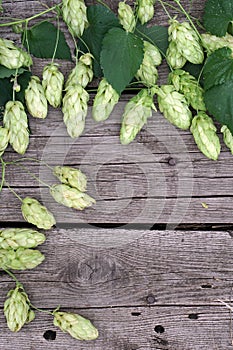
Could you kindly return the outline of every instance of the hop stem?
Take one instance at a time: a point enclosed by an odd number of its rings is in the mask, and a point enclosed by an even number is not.
[[[35,179],[40,183],[51,189],[51,186],[46,183],[40,179],[35,175],[28,170],[27,167],[24,166],[20,164],[16,164],[15,162],[15,165],[20,167],[24,169],[29,175]]]
[[[2,171],[2,174],[0,187],[0,191],[1,193],[4,184],[5,178],[5,172],[6,164],[3,160],[1,156]]]
[[[10,271],[6,269],[2,269],[16,282],[16,285],[23,289],[25,291],[23,284],[20,282],[19,281],[14,274]]]
[[[193,22],[189,14],[184,8],[180,2],[180,0],[174,0],[180,8],[183,14],[185,14],[185,15],[189,21],[194,30],[198,36],[201,41],[201,36]],[[160,1],[162,0],[158,0]]]
[[[9,190],[22,202],[23,201],[21,197],[11,188],[9,184],[5,181],[5,183]]]

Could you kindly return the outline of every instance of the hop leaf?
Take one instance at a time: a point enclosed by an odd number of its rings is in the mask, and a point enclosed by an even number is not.
[[[143,89],[126,104],[122,118],[122,122],[120,134],[120,140],[122,144],[126,145],[133,141],[136,136],[141,129],[147,121],[147,118],[152,116],[152,107],[155,111],[156,109],[153,103],[153,97],[149,94],[147,89]]]
[[[56,223],[55,219],[53,215],[46,207],[42,205],[35,199],[28,197],[27,197],[23,199],[21,208],[23,217],[27,222],[31,223],[39,228],[47,230],[51,228],[52,226],[56,224]]]
[[[34,311],[30,310],[29,299],[27,295],[24,291],[22,291],[20,286],[16,286],[16,288],[8,292],[7,297],[8,297],[4,304],[4,314],[6,318],[8,327],[12,332],[18,332],[24,325],[24,324],[29,322],[33,320],[35,316]]]
[[[15,250],[11,249],[6,250],[4,249],[0,249],[0,268],[5,269],[21,270],[32,269],[36,267],[41,264],[44,260],[45,258],[43,254],[38,250],[31,249],[27,249],[20,247],[19,248]]]
[[[43,70],[43,77],[42,84],[45,94],[45,96],[49,103],[55,108],[59,107],[61,103],[62,99],[62,92],[64,80],[64,78],[63,74],[59,71],[58,66],[57,64],[53,63],[46,65]]]
[[[88,25],[87,17],[86,12],[86,6],[84,0],[63,0],[62,3],[62,8],[63,18],[72,34],[78,36],[78,37],[82,36],[84,30]]]
[[[127,4],[126,3],[121,1],[121,2],[118,3],[118,15],[119,21],[123,27],[127,32],[133,32],[135,28],[136,24],[136,22],[132,8]]]
[[[218,137],[216,133],[216,128],[214,124],[212,119],[205,113],[204,112],[200,112],[193,118],[192,123],[190,130],[192,133],[195,141],[200,151],[207,157],[214,160],[217,160],[220,153],[220,142]]]
[[[63,99],[63,105],[62,109],[63,115],[63,119],[67,129],[68,134],[73,138],[77,137],[81,135],[84,129],[85,125],[85,119],[87,114],[88,106],[87,104],[89,99],[89,95],[80,84],[76,85],[68,85],[66,89],[66,93]]]
[[[106,80],[104,77],[99,84],[96,96],[95,96],[93,104],[92,113],[93,119],[96,121],[103,121],[107,119],[111,113],[114,107],[117,103],[119,99],[119,95],[118,94]]]
[[[137,0],[137,16],[141,23],[144,24],[151,20],[153,18],[154,14],[154,6],[155,0]]]
[[[82,192],[86,191],[86,187],[87,181],[85,174],[84,174],[78,169],[66,166],[55,166],[53,170],[54,175],[59,179],[62,183],[74,188]]]
[[[184,96],[175,90],[175,87],[172,85],[164,85],[156,89],[156,93],[158,94],[158,102],[160,111],[164,114],[165,118],[169,120],[173,124],[179,128],[186,130],[190,127],[191,122],[192,118],[192,114],[188,107],[188,103]]]
[[[171,83],[175,86],[176,90],[184,95],[189,105],[191,105],[194,109],[206,111],[206,107],[204,101],[204,91],[195,77],[194,77],[187,72],[179,69],[180,70],[175,70],[169,74],[169,83]]]
[[[70,208],[73,208],[78,210],[82,210],[90,206],[95,203],[95,200],[91,197],[85,193],[81,192],[75,188],[72,188],[64,184],[59,184],[57,185],[53,185],[51,189],[50,188],[50,193],[56,202]]]
[[[73,68],[68,77],[65,87],[67,88],[68,86],[75,85],[79,84],[84,88],[92,81],[93,77],[92,62],[93,56],[89,53],[82,55],[79,60],[75,67]]]
[[[15,151],[20,154],[24,154],[28,146],[29,142],[28,120],[24,108],[23,104],[19,101],[8,101],[5,107],[5,110],[3,118],[4,127],[8,130],[9,141]],[[6,143],[6,137],[5,140]]]
[[[68,333],[74,338],[80,340],[94,340],[98,338],[98,331],[89,320],[77,314],[72,313],[60,312],[54,312],[54,325],[60,328],[63,332]]]
[[[17,69],[23,66],[27,66],[28,67],[32,65],[32,60],[30,55],[26,52],[19,48],[15,46],[13,42],[9,40],[0,38],[0,64],[10,69]]]
[[[25,91],[25,99],[27,107],[28,110],[31,115],[36,118],[42,118],[42,119],[46,118],[48,110],[46,97],[45,96],[44,90],[41,84],[40,83],[40,78],[36,76],[32,76],[27,88]]]
[[[20,247],[25,248],[34,248],[44,242],[46,238],[45,235],[37,231],[30,229],[12,228],[11,228],[0,231],[0,248],[3,249],[16,249]]]

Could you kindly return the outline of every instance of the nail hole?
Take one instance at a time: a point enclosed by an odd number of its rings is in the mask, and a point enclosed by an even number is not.
[[[160,333],[161,334],[165,332],[165,330],[163,326],[159,325],[155,326],[154,330],[156,333]]]
[[[44,332],[43,337],[48,341],[54,341],[56,338],[56,331],[48,330]]]
[[[146,299],[148,304],[152,304],[155,303],[155,299],[154,295],[150,294],[152,295],[148,295]]]
[[[205,289],[209,289],[213,287],[212,286],[211,284],[204,284],[206,285],[201,285],[201,288]]]
[[[134,316],[140,316],[141,314],[141,312],[132,312],[131,315]]]
[[[189,319],[196,320],[198,319],[198,314],[192,313],[193,314],[189,314],[188,317]]]
[[[171,158],[168,159],[168,164],[171,166],[175,166],[176,164],[176,159],[175,159],[171,157]]]

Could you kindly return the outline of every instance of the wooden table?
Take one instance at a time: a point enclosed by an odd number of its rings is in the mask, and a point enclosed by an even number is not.
[[[109,120],[100,124],[94,123],[89,114],[85,133],[77,140],[68,139],[62,120],[61,112],[50,108],[48,118],[42,121],[30,118],[31,140],[26,156],[39,159],[52,165],[59,164],[79,166],[88,176],[88,192],[98,200],[94,207],[81,212],[69,210],[54,203],[48,193],[48,189],[32,178],[27,171],[32,172],[41,179],[54,184],[54,178],[46,167],[28,159],[24,164],[28,169],[10,166],[7,170],[6,179],[21,196],[30,195],[40,200],[54,212],[58,223],[56,229],[47,232],[47,241],[41,248],[47,260],[35,270],[15,274],[25,286],[33,304],[42,309],[50,310],[61,304],[63,310],[77,312],[91,319],[100,331],[99,340],[92,342],[79,342],[58,330],[52,324],[52,318],[45,314],[38,314],[34,322],[25,326],[17,335],[8,331],[2,311],[0,315],[1,328],[0,337],[0,350],[20,349],[29,350],[65,350],[69,349],[96,350],[147,350],[152,349],[175,350],[229,350],[233,348],[231,337],[232,326],[229,310],[220,301],[231,303],[233,266],[233,233],[232,229],[233,215],[233,158],[222,142],[222,152],[218,161],[210,161],[199,152],[190,133],[178,130],[168,124],[159,113],[155,113],[133,143],[126,147],[119,144],[120,120],[124,106],[130,96],[125,94]],[[19,202],[8,189],[4,187],[1,197],[1,227],[27,227],[22,218]],[[43,6],[37,1],[3,1],[6,15],[13,17],[27,17],[42,10]],[[0,304],[2,308],[8,290],[14,285],[7,275],[1,271],[0,276],[1,285]],[[203,7],[203,0],[194,0],[192,14],[200,17]],[[167,24],[167,19],[157,2],[155,8],[159,24]],[[45,60],[34,59],[33,73],[40,75]],[[1,28],[2,37],[16,39],[8,28]],[[17,159],[17,155],[9,148],[6,153],[5,160]],[[61,61],[62,68],[66,76],[73,64]],[[160,72],[160,83],[166,83],[166,70],[164,66]],[[117,1],[108,2],[116,10]],[[189,1],[183,0],[184,5],[188,8]],[[57,2],[45,1],[50,6]]]

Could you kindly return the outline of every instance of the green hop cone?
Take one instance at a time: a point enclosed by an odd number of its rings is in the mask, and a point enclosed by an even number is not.
[[[142,81],[145,85],[149,87],[155,85],[157,81],[158,77],[158,72],[156,66],[160,65],[162,61],[162,57],[157,47],[153,45],[146,41],[144,41],[144,57],[139,69],[137,72],[135,77],[140,81]]]
[[[184,96],[175,90],[175,87],[172,85],[164,85],[159,88],[155,89],[158,96],[158,102],[160,111],[163,113],[164,117],[170,121],[174,125],[186,131],[190,126],[192,118],[192,114],[188,107],[188,103]]]
[[[187,61],[185,57],[178,51],[177,46],[175,42],[171,41],[166,52],[166,58],[167,62],[172,68],[177,69],[182,68],[185,64]]]
[[[98,338],[98,331],[89,320],[77,314],[57,311],[58,312],[54,312],[54,325],[60,328],[63,332],[68,333],[74,338],[83,341],[94,340]]]
[[[147,117],[148,118],[152,116],[152,109],[156,110],[153,101],[153,97],[149,93],[147,89],[142,89],[135,97],[131,98],[129,102],[126,104],[122,118],[122,122],[120,134],[120,138],[121,144],[126,145],[133,141],[138,133],[142,128],[147,121]]]
[[[22,200],[21,211],[22,209],[22,214],[25,220],[30,223],[41,229],[49,230],[52,226],[56,224],[56,223],[55,219],[53,215],[46,207],[42,205],[35,199],[28,197],[27,197]]]
[[[133,29],[134,31],[136,25],[136,21],[134,15],[134,13],[132,9],[129,5],[122,1],[118,3],[118,18],[120,23],[127,32],[133,32]]]
[[[87,179],[85,175],[78,169],[66,166],[55,166],[53,170],[53,173],[62,183],[74,188],[82,192],[86,192]]]
[[[75,188],[71,188],[71,187],[64,184],[56,184],[58,185],[53,185],[51,189],[50,188],[50,193],[56,202],[70,208],[73,208],[78,210],[82,210],[86,208],[92,206],[90,205],[95,204],[95,200],[91,197],[85,193],[81,192]]]
[[[19,48],[15,46],[13,42],[9,40],[0,38],[0,64],[10,69],[17,69],[23,66],[24,66],[28,67],[32,65],[32,60],[30,55],[26,52]]]
[[[233,136],[231,132],[226,125],[224,125],[221,127],[221,131],[223,134],[223,139],[225,144],[230,150],[233,155]]]
[[[7,293],[7,298],[4,304],[4,314],[6,318],[8,327],[12,332],[17,332],[27,323],[28,323],[33,320],[35,316],[34,312],[30,309],[30,302],[27,294],[22,290],[20,286],[16,286],[15,290],[10,290],[8,294]]]
[[[87,113],[88,109],[88,105],[89,95],[80,84],[76,85],[69,85],[66,89],[66,93],[63,99],[63,105],[62,109],[64,122],[67,128],[68,133],[72,138],[79,137],[82,133],[85,127],[85,120]]]
[[[16,249],[20,247],[25,248],[34,248],[41,244],[45,242],[46,238],[45,235],[37,231],[30,229],[12,228],[11,228],[0,231],[0,248],[3,249]]]
[[[19,101],[8,101],[5,107],[5,110],[3,118],[4,127],[9,130],[9,142],[15,151],[20,154],[24,154],[28,146],[29,142],[28,119],[26,114],[24,108],[23,104]]]
[[[4,249],[0,249],[0,268],[5,269],[21,270],[32,269],[36,267],[41,264],[44,260],[45,258],[43,254],[38,250],[31,249],[27,249],[20,247],[19,248],[15,250],[11,249],[6,250]]]
[[[84,88],[91,82],[93,78],[92,61],[93,57],[90,53],[86,53],[79,58],[79,60],[76,65],[72,70],[69,75],[65,86],[66,88],[71,85],[75,85],[79,84]]]
[[[99,84],[98,88],[97,93],[94,99],[92,111],[92,115],[94,120],[100,122],[98,121],[103,121],[107,119],[111,113],[114,107],[117,103],[119,99],[119,95],[118,94],[107,81],[104,77],[102,79]]]
[[[202,46],[199,37],[195,31],[188,22],[179,23],[177,20],[173,19],[169,21],[170,26],[168,27],[169,41],[176,42],[176,47],[179,53],[186,59],[190,62],[194,64],[201,64],[204,60],[204,54]]]
[[[202,44],[205,49],[206,49],[208,54],[210,54],[216,50],[225,47],[229,47],[232,51],[233,53],[233,36],[228,33],[226,33],[226,35],[222,37],[217,37],[217,36],[206,33],[202,34],[201,33]]]
[[[193,118],[192,123],[190,130],[192,133],[195,141],[200,151],[208,158],[215,160],[217,160],[220,153],[220,148],[221,148],[219,139],[216,133],[216,128],[214,124],[212,119],[204,112],[200,112]]]
[[[87,9],[84,0],[62,0],[62,10],[63,18],[72,34],[79,37],[82,36],[84,29],[88,26],[87,13],[86,15]]]
[[[9,130],[7,128],[1,127],[0,128],[0,155],[1,157],[8,145],[9,139]]]
[[[142,25],[146,23],[152,19],[154,15],[154,6],[155,0],[137,0],[137,16],[140,21]]]
[[[27,88],[25,91],[25,99],[28,111],[33,117],[42,119],[46,118],[48,110],[47,101],[44,90],[40,82],[40,78],[36,76],[32,76]]]
[[[42,86],[44,90],[46,99],[48,100],[49,104],[55,108],[59,107],[61,103],[62,99],[62,92],[63,88],[64,78],[63,74],[59,71],[58,65],[54,63],[53,63],[46,65],[43,70],[43,75]]]
[[[169,74],[169,83],[171,83],[175,86],[176,90],[184,95],[189,105],[190,105],[196,110],[201,110],[206,111],[206,107],[204,101],[204,91],[195,77],[194,77],[184,70],[178,69],[179,70],[175,70]]]

